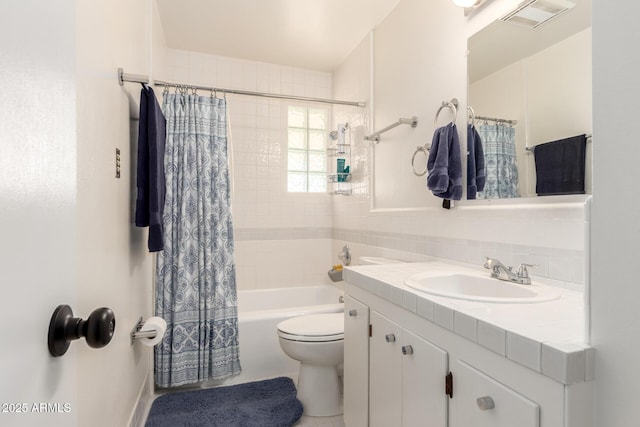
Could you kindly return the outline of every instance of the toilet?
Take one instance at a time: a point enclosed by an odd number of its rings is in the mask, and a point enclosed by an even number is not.
[[[340,381],[337,367],[343,363],[344,321],[343,312],[335,313],[303,315],[280,322],[277,326],[277,331],[281,348],[289,357],[300,362],[297,387],[297,397],[301,402],[304,408],[304,414],[308,416],[330,416],[342,414],[343,410],[340,388]]]

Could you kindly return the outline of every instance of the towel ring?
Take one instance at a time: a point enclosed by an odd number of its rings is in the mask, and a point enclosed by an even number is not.
[[[437,128],[438,126],[437,121],[438,123],[438,118],[441,111],[446,107],[448,107],[451,111],[453,115],[453,120],[450,122],[455,123],[457,119],[457,106],[458,102],[456,98],[454,98],[450,101],[443,101],[442,104],[437,111],[435,116],[434,123],[434,127]]]
[[[425,175],[427,171],[426,161],[424,171],[420,172],[416,171],[415,163],[415,159],[418,152],[423,152],[428,159],[428,157],[430,148],[431,147],[426,144],[423,146],[418,146],[414,152],[411,161],[412,170],[415,175],[419,177]]]
[[[475,113],[472,107],[471,106],[467,106],[467,110],[470,116],[469,118],[471,119],[471,124],[474,128],[475,126]]]

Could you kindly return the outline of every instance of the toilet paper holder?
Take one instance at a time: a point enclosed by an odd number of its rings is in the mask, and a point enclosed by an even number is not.
[[[156,337],[157,332],[153,330],[147,331],[140,331],[140,330],[144,324],[143,317],[140,317],[138,321],[132,330],[130,334],[131,338],[131,344],[133,344],[136,340],[146,338],[151,339]]]

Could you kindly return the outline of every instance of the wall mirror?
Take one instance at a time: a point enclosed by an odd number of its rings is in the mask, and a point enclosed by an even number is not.
[[[485,190],[477,193],[476,199],[530,198],[535,196],[540,201],[566,201],[568,194],[581,194],[572,187],[560,182],[583,179],[583,194],[591,193],[592,102],[591,29],[591,0],[539,0],[531,5],[540,9],[524,10],[512,16],[510,20],[499,19],[468,38],[468,111],[470,125],[475,115],[474,128],[482,141],[483,157],[477,157],[476,167],[467,173],[467,182],[473,188],[475,178],[481,181],[480,163],[485,162]],[[468,134],[468,148],[472,148],[469,158],[478,151]],[[473,191],[468,191],[467,199],[474,198]],[[568,9],[554,16],[554,10]],[[585,159],[580,170],[580,156]],[[571,137],[585,135],[584,139]],[[570,196],[579,199],[585,196]]]

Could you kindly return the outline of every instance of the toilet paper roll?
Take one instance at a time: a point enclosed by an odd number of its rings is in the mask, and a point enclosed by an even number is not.
[[[156,345],[161,342],[166,331],[167,327],[166,321],[159,317],[151,317],[146,320],[140,330],[140,332],[149,331],[155,331],[157,335],[153,338],[142,338],[137,341],[141,342],[143,345],[152,347]]]

